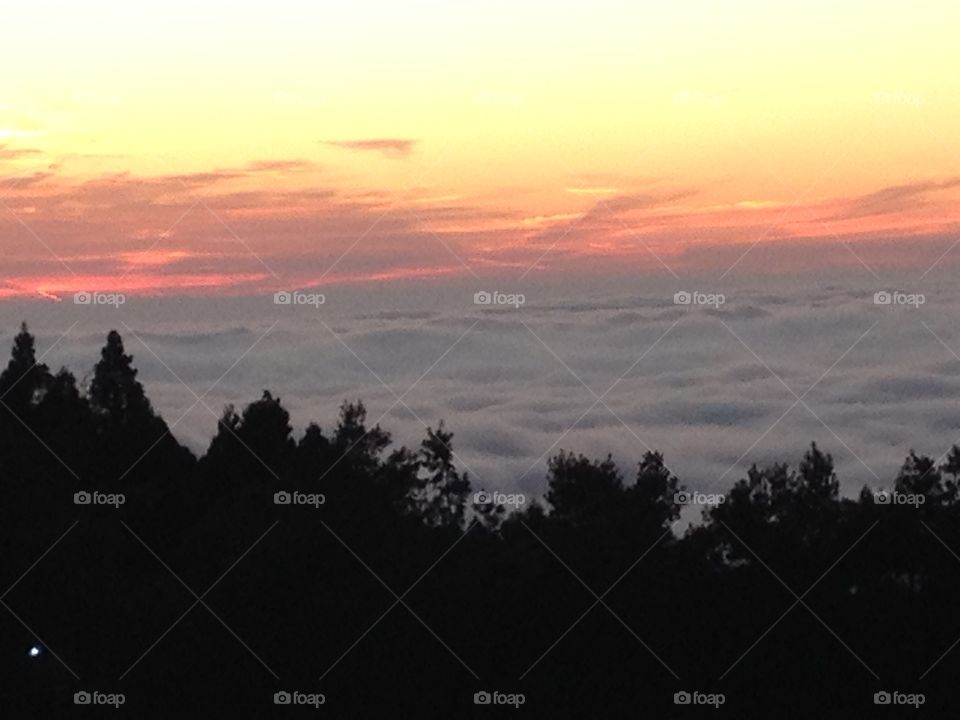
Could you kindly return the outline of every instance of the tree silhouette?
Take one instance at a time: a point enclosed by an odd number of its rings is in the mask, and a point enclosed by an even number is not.
[[[118,427],[141,427],[154,415],[142,385],[136,380],[138,372],[133,366],[133,356],[125,354],[122,338],[117,331],[111,331],[108,335],[106,344],[101,352],[101,358],[94,368],[94,373],[89,392],[91,404],[95,412],[105,417],[111,425]]]
[[[50,374],[46,365],[37,362],[34,337],[30,334],[26,323],[22,323],[19,334],[15,337],[10,359],[5,370],[0,375],[0,401],[19,416],[25,416],[46,390],[50,380]]]
[[[650,525],[658,529],[663,529],[679,518],[680,508],[676,500],[676,496],[679,489],[679,481],[665,465],[663,456],[660,452],[649,451],[644,454],[639,464],[636,482],[628,491],[627,498],[632,516],[646,518]]]
[[[436,526],[462,526],[464,519],[466,499],[472,487],[465,473],[462,477],[454,465],[452,446],[453,433],[444,430],[442,420],[436,431],[427,427],[427,437],[422,441],[421,450],[422,464],[428,474],[423,483],[419,510],[428,524]]]
[[[832,456],[811,443],[797,465],[753,466],[681,533],[678,494],[684,486],[657,451],[644,452],[629,483],[610,456],[599,460],[564,450],[547,460],[546,493],[511,512],[496,503],[471,503],[471,481],[453,453],[454,436],[439,419],[414,449],[395,445],[386,429],[368,426],[364,404],[344,401],[330,430],[311,422],[299,437],[280,398],[266,390],[249,405],[225,408],[207,450],[198,462],[155,411],[119,334],[111,331],[87,388],[64,368],[54,375],[37,358],[34,339],[23,325],[0,381],[0,587],[8,621],[0,636],[0,704],[6,717],[59,717],[79,685],[52,655],[30,660],[22,649],[39,642],[30,627],[53,639],[59,657],[81,669],[84,681],[107,688],[139,658],[120,685],[140,718],[169,717],[169,687],[177,688],[177,705],[194,713],[273,716],[277,680],[264,666],[305,689],[319,686],[342,717],[471,717],[473,694],[485,687],[525,693],[535,715],[563,717],[687,717],[672,700],[679,687],[723,692],[735,717],[868,717],[878,686],[923,691],[933,717],[951,717],[958,704],[952,682],[960,660],[949,651],[960,629],[954,616],[960,581],[960,447],[952,447],[942,462],[911,450],[885,495],[878,486],[844,498]],[[80,489],[124,493],[127,502],[118,510],[73,504]],[[323,504],[295,506],[274,501],[279,490],[325,497]],[[514,487],[511,478],[495,478],[498,490]],[[710,487],[711,478],[692,478],[694,488]]]
[[[261,399],[247,406],[240,416],[231,405],[227,407],[218,423],[217,431],[202,462],[205,470],[222,479],[246,477],[259,478],[280,487],[290,468],[296,446],[292,436],[289,414],[276,397],[264,390]]]
[[[615,512],[623,498],[624,491],[622,477],[610,455],[603,462],[593,461],[582,455],[577,456],[562,450],[549,460],[548,471],[549,478],[546,499],[557,519],[569,522],[572,526],[595,525],[603,523],[610,513]]]
[[[195,460],[191,452],[176,441],[164,420],[155,413],[142,385],[137,379],[138,371],[133,364],[133,357],[125,352],[123,340],[117,331],[111,330],[108,335],[99,360],[95,366],[87,394],[97,433],[96,447],[101,455],[96,475],[104,490],[115,489],[128,482],[155,486],[164,482],[183,480],[192,473]]]

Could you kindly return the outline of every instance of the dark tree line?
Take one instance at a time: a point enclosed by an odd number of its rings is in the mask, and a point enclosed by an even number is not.
[[[477,487],[456,467],[452,434],[441,423],[414,449],[393,446],[388,431],[369,425],[363,403],[344,403],[332,429],[313,424],[297,439],[280,399],[267,392],[241,410],[226,407],[206,453],[199,459],[179,443],[148,399],[118,332],[111,332],[87,382],[38,362],[33,338],[24,325],[0,378],[0,704],[3,717],[58,717],[73,713],[72,694],[81,688],[124,693],[133,716],[167,718],[175,711],[221,713],[237,717],[274,717],[273,693],[285,689],[326,694],[325,714],[335,717],[480,717],[499,710],[472,704],[475,691],[524,692],[524,712],[543,717],[686,717],[714,710],[673,705],[677,690],[724,693],[729,717],[868,717],[879,690],[926,693],[925,711],[937,713],[960,706],[954,687],[960,653],[947,652],[960,635],[960,450],[955,446],[942,462],[911,452],[890,488],[898,503],[865,488],[857,498],[841,497],[832,457],[812,444],[797,466],[754,467],[682,534],[675,531],[684,486],[656,452],[647,452],[633,471],[564,451],[548,460],[546,496],[514,512],[473,502]],[[77,505],[73,494],[84,491],[125,496],[123,505]],[[321,505],[274,503],[275,493],[294,491],[325,499]],[[35,643],[44,649],[39,659],[26,654]]]

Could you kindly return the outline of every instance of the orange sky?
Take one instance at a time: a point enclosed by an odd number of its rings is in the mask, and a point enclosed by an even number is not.
[[[0,298],[90,290],[154,293],[236,293],[400,278],[465,277],[494,273],[517,280],[548,273],[660,272],[680,275],[693,269],[721,274],[806,267],[809,252],[754,258],[752,248],[823,247],[822,263],[870,269],[906,263],[928,268],[960,237],[960,95],[956,76],[960,6],[944,2],[806,2],[793,7],[756,1],[653,4],[604,1],[567,9],[546,3],[338,3],[336,8],[282,0],[257,7],[172,1],[152,8],[117,2],[20,4],[5,11],[0,50],[6,72],[0,78]]]

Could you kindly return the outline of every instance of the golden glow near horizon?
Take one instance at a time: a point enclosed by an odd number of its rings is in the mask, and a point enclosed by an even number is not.
[[[281,281],[330,282],[463,273],[469,268],[547,271],[573,258],[614,256],[648,270],[683,261],[694,246],[750,245],[767,232],[768,239],[923,238],[955,231],[960,151],[960,83],[955,76],[960,6],[946,2],[672,3],[600,2],[559,7],[554,3],[310,3],[277,1],[270,3],[20,3],[5,9],[0,44],[0,236],[8,263],[0,297],[95,283],[152,291],[190,287],[239,289]]]

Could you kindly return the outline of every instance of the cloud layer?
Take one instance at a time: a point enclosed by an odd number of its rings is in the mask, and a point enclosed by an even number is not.
[[[899,279],[901,289],[923,289],[926,303],[919,307],[874,304],[874,293],[883,288],[860,276],[846,276],[825,287],[791,287],[788,282],[723,287],[726,302],[719,308],[674,305],[671,283],[646,283],[642,290],[613,285],[605,292],[544,285],[526,287],[526,304],[520,307],[474,306],[473,293],[488,288],[436,283],[383,289],[331,287],[321,308],[275,306],[271,296],[210,299],[132,299],[119,309],[33,303],[0,305],[1,317],[10,336],[21,317],[31,321],[45,350],[77,322],[45,359],[50,365],[66,364],[81,376],[91,367],[107,329],[117,327],[124,335],[152,398],[169,422],[175,422],[197,399],[177,378],[205,398],[213,413],[198,405],[177,423],[175,432],[200,451],[205,448],[224,404],[251,402],[267,387],[284,399],[300,431],[312,419],[329,428],[343,399],[364,399],[372,416],[406,445],[417,445],[425,430],[443,420],[456,433],[455,446],[461,465],[483,486],[542,493],[547,456],[562,448],[600,457],[612,452],[628,476],[647,447],[664,451],[668,465],[691,487],[711,492],[727,488],[752,462],[797,461],[811,440],[835,455],[845,492],[890,482],[909,449],[938,456],[959,439],[960,333],[954,322],[960,299],[952,283]]]

